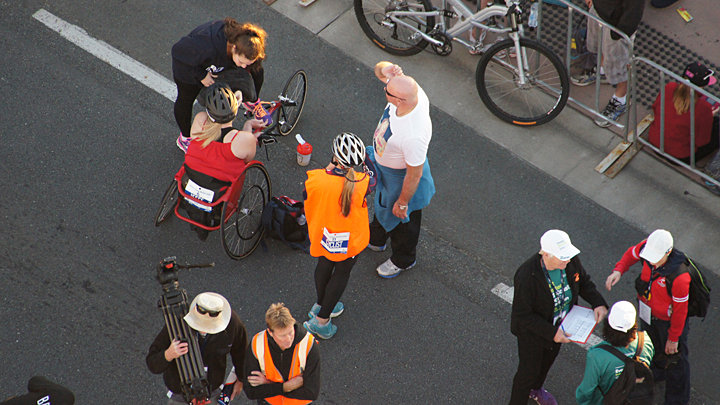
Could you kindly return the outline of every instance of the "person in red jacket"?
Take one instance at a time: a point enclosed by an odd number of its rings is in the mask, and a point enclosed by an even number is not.
[[[674,82],[670,82],[665,85],[664,126],[664,151],[672,156],[677,158],[685,163],[690,163],[691,147],[690,87],[684,84]],[[719,144],[718,121],[719,106],[712,106],[705,97],[695,92],[695,138],[694,153],[696,162],[716,150]],[[716,83],[713,72],[698,62],[686,66],[683,76],[698,87],[702,87]],[[659,148],[661,139],[660,132],[662,124],[661,115],[661,96],[659,93],[652,107],[655,119],[651,125],[648,134],[650,143]]]
[[[685,254],[674,248],[672,235],[668,231],[660,229],[651,233],[648,238],[629,248],[618,262],[606,281],[606,287],[609,291],[632,266],[642,260],[642,272],[635,282],[639,303],[639,313],[641,329],[648,332],[656,350],[652,366],[657,381],[666,378],[665,404],[688,404],[690,395],[690,370],[687,345],[689,328],[687,315],[689,296],[690,274],[686,272],[676,276],[672,284],[672,294],[668,293],[666,278],[676,272],[682,264],[688,262]]]
[[[365,147],[361,139],[354,134],[345,132],[335,138],[332,145],[333,161],[324,169],[307,171],[308,178],[305,183],[306,198],[304,207],[307,220],[310,243],[310,254],[318,259],[314,275],[317,295],[317,300],[308,313],[310,319],[302,325],[310,332],[325,340],[331,337],[337,332],[337,326],[333,325],[330,318],[340,315],[344,309],[343,303],[339,301],[349,280],[351,270],[356,262],[359,254],[368,245],[370,238],[369,218],[366,199],[370,183],[370,176],[366,173],[356,173],[353,167],[362,165],[365,159]]]

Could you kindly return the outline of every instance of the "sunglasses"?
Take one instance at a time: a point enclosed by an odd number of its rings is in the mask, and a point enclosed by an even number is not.
[[[386,95],[397,99],[402,101],[406,101],[405,100],[404,98],[401,98],[392,94],[387,90],[387,85],[386,87],[385,85],[384,90],[386,94]]]
[[[208,315],[213,318],[219,316],[222,311],[218,311],[208,310],[204,308],[198,304],[196,304],[196,309],[200,315]]]

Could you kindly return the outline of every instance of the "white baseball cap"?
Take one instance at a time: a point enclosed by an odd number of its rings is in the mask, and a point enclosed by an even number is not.
[[[632,328],[636,323],[636,310],[633,304],[627,301],[617,301],[610,309],[608,317],[608,322],[611,328],[621,332],[626,332]]]
[[[552,255],[561,260],[566,261],[571,259],[581,251],[574,246],[573,246],[567,233],[561,230],[553,229],[554,230],[549,230],[542,235],[540,242],[542,251]]]
[[[650,234],[644,247],[640,253],[640,257],[652,263],[657,263],[668,253],[673,249],[673,238],[669,231],[659,229],[654,231]]]

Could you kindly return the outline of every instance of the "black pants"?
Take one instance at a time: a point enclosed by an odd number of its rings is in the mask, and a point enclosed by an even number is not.
[[[513,380],[512,392],[510,401],[510,405],[526,405],[531,390],[542,388],[548,372],[559,352],[561,344],[557,343],[550,343],[538,337],[530,335],[522,335],[517,337],[518,343],[518,358],[519,356],[518,368]]]
[[[375,217],[370,225],[370,244],[377,246],[382,246],[386,244],[388,237],[391,239],[391,260],[394,265],[403,269],[408,267],[415,263],[416,257],[416,248],[419,238],[421,224],[422,210],[416,210],[409,214],[409,222],[398,224],[395,228],[390,231],[386,231]]]
[[[665,354],[665,347],[668,337],[668,333],[670,326],[670,322],[657,319],[653,317],[650,325],[640,320],[641,329],[647,332],[650,337],[655,348],[655,354],[651,367],[656,381],[665,380],[665,405],[684,405],[689,403],[690,397],[690,371],[688,341],[689,328],[689,322],[687,319],[684,326],[683,331],[679,339],[678,350],[679,354],[676,363],[669,365],[667,361],[668,357]]]
[[[202,84],[191,84],[175,81],[177,88],[178,95],[174,105],[174,116],[183,136],[189,137],[192,121],[192,116],[193,104],[197,96],[203,87]]]
[[[329,318],[332,311],[342,295],[348,283],[352,268],[357,260],[357,255],[340,262],[334,262],[322,256],[319,257],[315,271],[315,280],[317,295],[317,303],[322,306],[317,316],[321,318]]]

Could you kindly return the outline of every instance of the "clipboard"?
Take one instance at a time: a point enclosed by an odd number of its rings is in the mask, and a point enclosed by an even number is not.
[[[571,335],[567,338],[575,343],[585,344],[597,325],[594,316],[594,312],[592,309],[578,305],[574,305],[568,313],[563,319],[561,326],[565,333]]]

